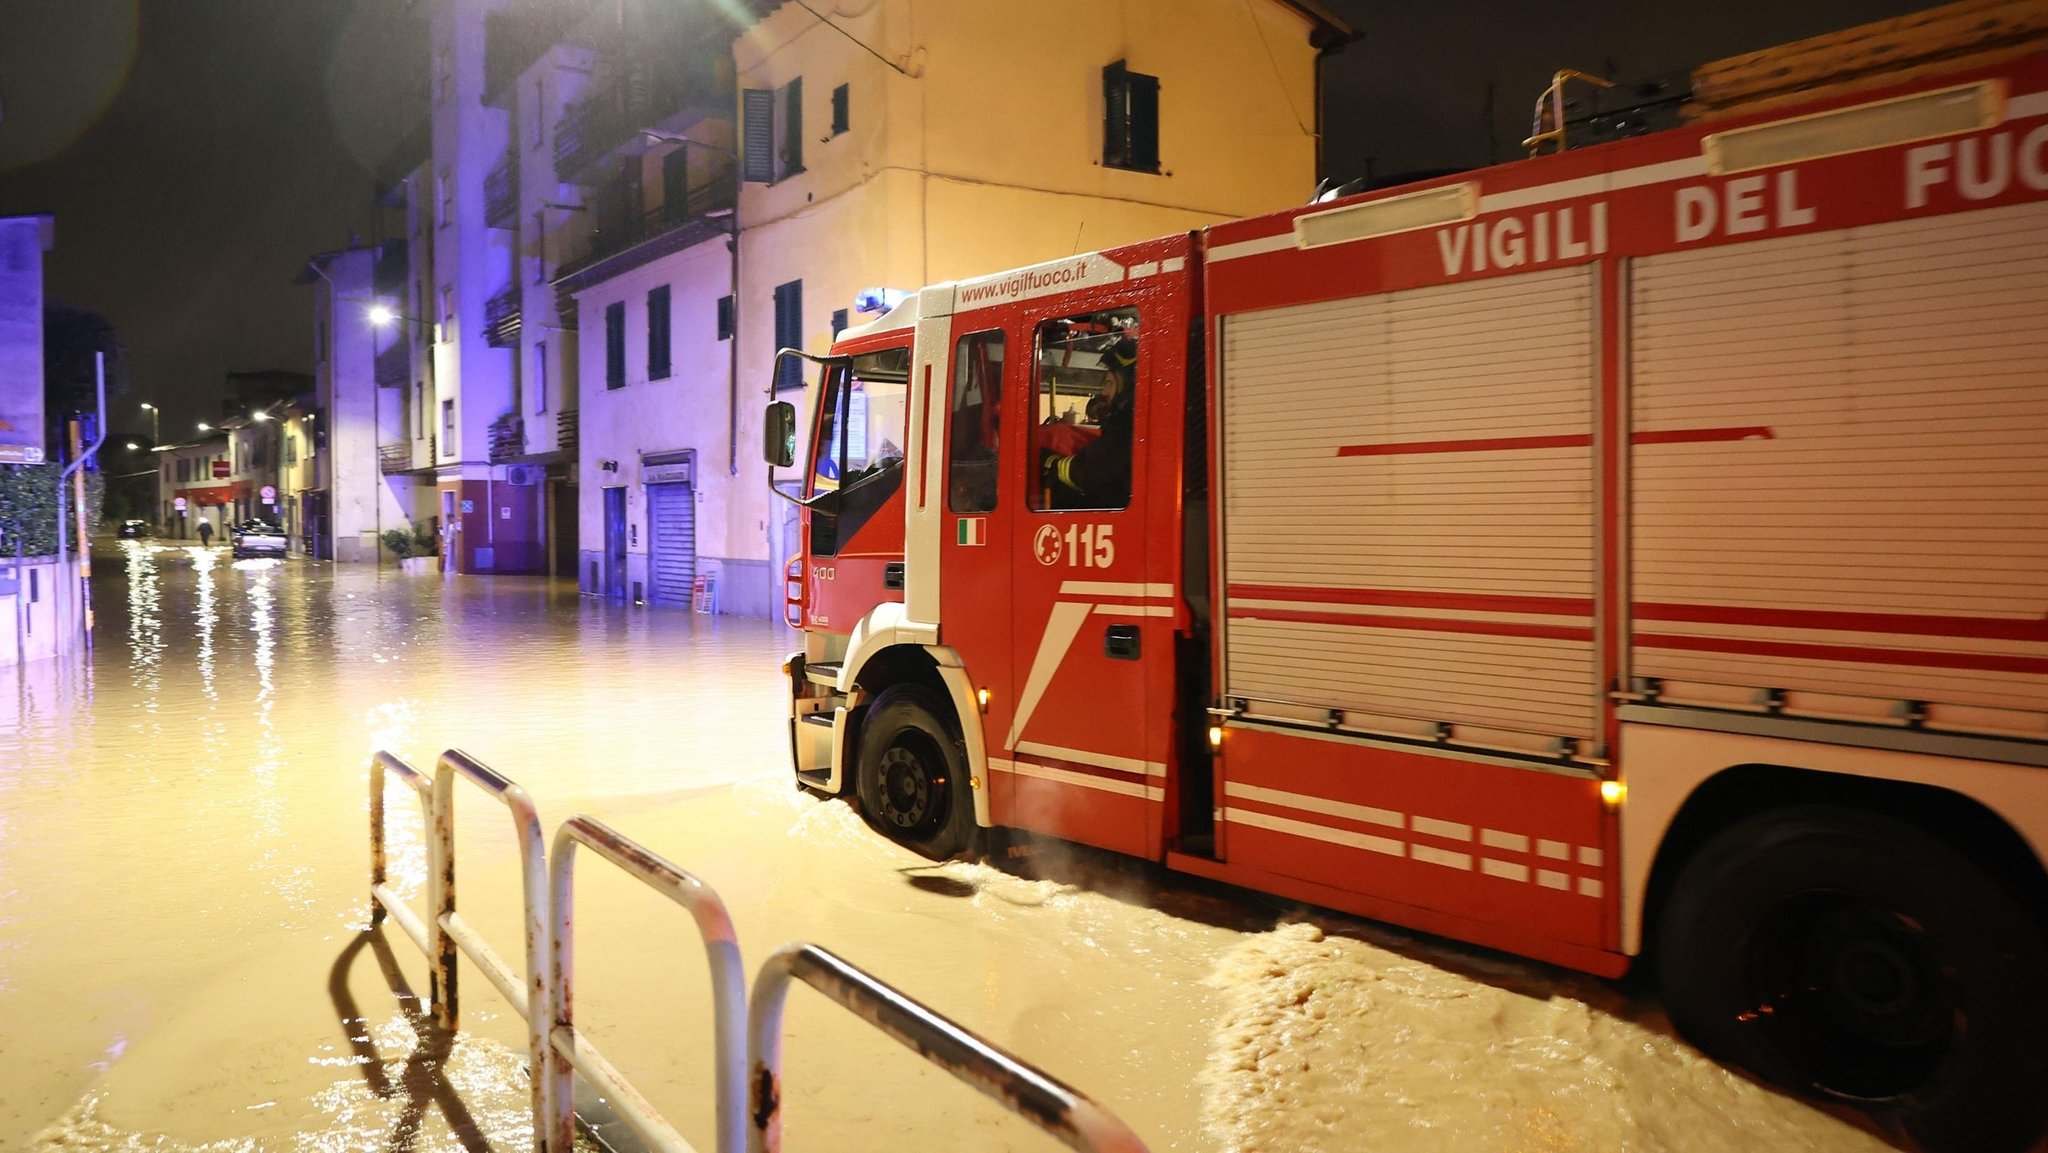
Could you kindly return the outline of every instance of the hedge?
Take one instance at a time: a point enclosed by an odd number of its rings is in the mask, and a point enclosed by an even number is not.
[[[37,465],[0,465],[0,555],[10,559],[15,555],[18,524],[24,537],[22,553],[29,556],[52,556],[57,550],[56,512],[57,508],[56,486],[62,469],[56,464]],[[98,472],[86,475],[88,533],[97,531],[104,494],[104,480]],[[71,532],[75,536],[75,520]]]

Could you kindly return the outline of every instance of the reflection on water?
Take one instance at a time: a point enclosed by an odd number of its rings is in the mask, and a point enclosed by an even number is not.
[[[788,939],[815,940],[1099,1097],[1161,1150],[1870,1148],[1869,1135],[1702,1062],[1607,986],[1318,918],[1313,923],[1091,855],[1043,849],[1029,878],[979,863],[932,866],[874,837],[846,804],[818,804],[791,789],[779,664],[790,637],[768,623],[612,607],[536,579],[418,579],[297,561],[228,562],[225,550],[132,543],[95,573],[101,632],[91,665],[48,662],[0,681],[0,1148],[217,1150],[524,1149],[523,1025],[473,968],[464,969],[461,1033],[437,1037],[420,1014],[426,968],[402,933],[368,928],[367,753],[385,746],[425,768],[441,748],[462,747],[526,786],[548,827],[588,812],[699,874],[727,900],[752,963]],[[687,916],[595,862],[578,870],[578,1022],[700,1147],[710,1138],[707,980]],[[845,1150],[1041,1148],[998,1109],[807,993],[789,1012],[787,1128],[793,1147]],[[458,784],[461,913],[509,959],[521,955],[516,850],[502,807]],[[387,796],[393,879],[418,905],[425,869],[421,808],[402,788]]]

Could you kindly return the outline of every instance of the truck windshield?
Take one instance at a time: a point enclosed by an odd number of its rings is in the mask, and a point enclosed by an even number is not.
[[[835,365],[825,376],[821,392],[818,425],[810,481],[811,495],[854,485],[866,478],[900,466],[904,453],[909,372],[909,349],[900,348],[859,355],[846,365]]]
[[[898,348],[860,355],[829,367],[819,391],[819,412],[808,481],[811,498],[833,493],[832,499],[812,504],[808,522],[810,552],[818,556],[835,556],[902,486],[909,372],[909,349]]]

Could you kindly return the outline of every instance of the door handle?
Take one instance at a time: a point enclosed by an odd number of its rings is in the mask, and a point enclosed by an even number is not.
[[[904,588],[905,570],[904,562],[889,562],[885,564],[883,581],[885,589],[900,590]]]
[[[1105,655],[1112,659],[1137,661],[1140,657],[1140,635],[1138,626],[1121,624],[1107,626],[1104,645]]]

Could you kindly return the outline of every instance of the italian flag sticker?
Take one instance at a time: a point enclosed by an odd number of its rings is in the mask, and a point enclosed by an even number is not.
[[[985,518],[961,518],[956,525],[956,544],[963,546],[981,546],[985,544]]]

